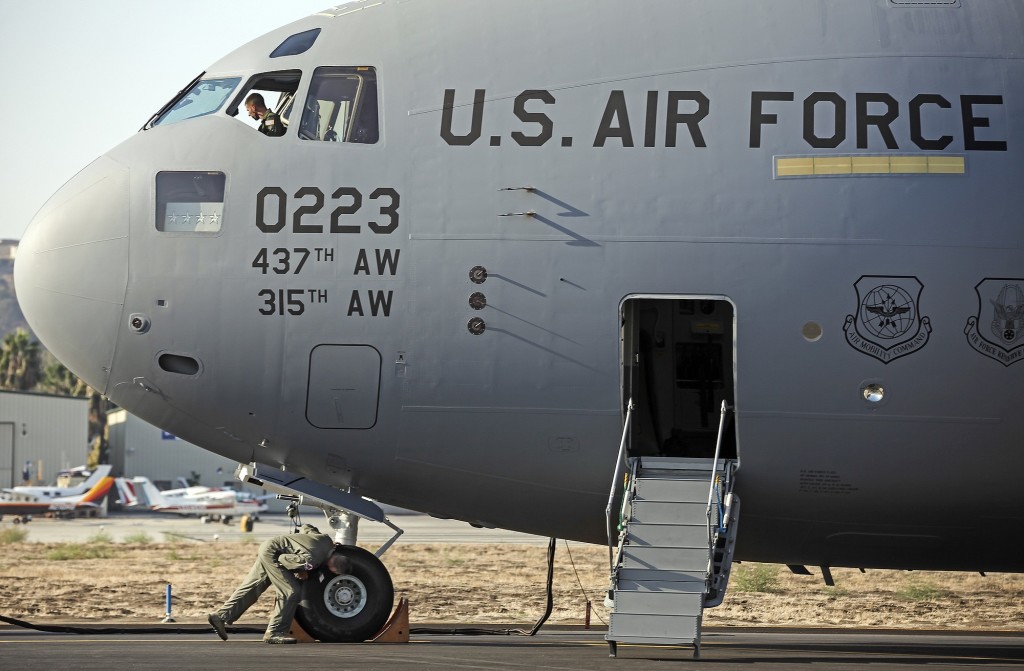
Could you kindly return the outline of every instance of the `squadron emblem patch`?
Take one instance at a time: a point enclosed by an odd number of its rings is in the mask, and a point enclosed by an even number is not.
[[[847,315],[843,328],[849,345],[862,353],[873,357],[885,364],[917,351],[927,344],[931,331],[930,319],[919,315],[919,301],[923,286],[915,276],[862,276],[854,285],[857,294],[858,308],[856,314]]]
[[[1024,278],[985,278],[975,288],[979,303],[977,314],[968,318],[964,331],[970,346],[978,352],[1008,366],[1024,358]]]

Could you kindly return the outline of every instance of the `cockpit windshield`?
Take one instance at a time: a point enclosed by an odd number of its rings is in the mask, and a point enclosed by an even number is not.
[[[173,104],[161,111],[148,127],[169,124],[213,113],[220,108],[241,81],[239,77],[234,78],[202,79],[196,82],[175,100]]]

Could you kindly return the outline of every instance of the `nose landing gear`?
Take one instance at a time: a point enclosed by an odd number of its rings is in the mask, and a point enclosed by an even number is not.
[[[379,558],[403,532],[389,520],[374,502],[262,464],[239,465],[235,474],[238,479],[279,493],[278,498],[290,500],[289,513],[295,523],[299,525],[298,505],[310,505],[321,509],[330,527],[335,530],[336,552],[343,554],[351,561],[351,568],[348,574],[336,575],[323,567],[303,583],[303,597],[295,617],[299,625],[314,638],[324,642],[359,642],[374,636],[386,624],[394,603],[393,583],[387,570]],[[397,533],[373,553],[354,545],[358,517],[384,523]]]

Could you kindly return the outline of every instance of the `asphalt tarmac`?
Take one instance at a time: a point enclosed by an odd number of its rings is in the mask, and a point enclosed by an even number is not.
[[[0,629],[0,658],[3,668],[10,671],[36,671],[72,668],[81,671],[117,668],[146,669],[275,669],[314,668],[367,671],[400,669],[433,670],[471,669],[517,671],[528,669],[557,670],[628,670],[669,669],[733,671],[790,669],[840,671],[939,669],[943,671],[983,668],[989,671],[1020,669],[1024,662],[1024,635],[798,630],[709,629],[704,632],[701,658],[694,661],[692,648],[619,645],[617,658],[610,658],[602,632],[552,628],[533,637],[499,636],[414,635],[408,644],[306,644],[274,646],[261,643],[260,634],[235,634],[225,643],[199,626],[183,634],[121,634],[109,635],[44,633],[3,625]]]

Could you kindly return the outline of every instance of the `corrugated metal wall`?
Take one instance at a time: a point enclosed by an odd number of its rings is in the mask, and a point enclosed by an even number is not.
[[[23,473],[28,461],[29,481],[36,485],[53,483],[59,470],[85,464],[88,453],[88,399],[21,392],[0,391],[0,488],[24,484]]]

